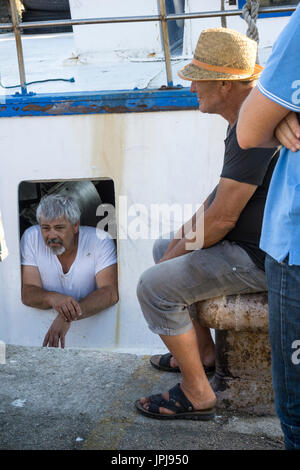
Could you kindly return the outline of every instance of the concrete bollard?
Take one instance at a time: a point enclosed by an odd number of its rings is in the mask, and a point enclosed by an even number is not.
[[[268,302],[267,293],[255,293],[220,297],[200,302],[197,305],[198,317],[201,325],[215,329],[216,353],[216,371],[211,382],[217,397],[219,407],[232,410],[238,410],[257,415],[275,415],[271,374],[271,359],[268,329]]]
[[[2,341],[0,341],[0,364],[6,364],[6,344]]]

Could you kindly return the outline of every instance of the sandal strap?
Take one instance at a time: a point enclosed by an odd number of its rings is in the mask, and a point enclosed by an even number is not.
[[[162,394],[153,394],[155,395],[151,395],[148,397],[150,402],[153,403],[157,404],[161,403],[161,402],[163,399]]]
[[[162,394],[151,395],[149,398],[150,402],[148,410],[154,413],[159,413],[159,408],[165,408],[177,413],[188,411],[193,412],[194,408],[191,402],[187,398],[182,391],[179,383],[169,390],[169,401],[163,398]],[[177,402],[180,405],[176,405]]]
[[[171,367],[170,364],[170,362],[172,355],[171,353],[167,353],[163,355],[162,354],[159,361],[159,365],[165,367]]]
[[[159,406],[155,403],[150,402],[148,409],[148,411],[152,413],[159,414]]]
[[[151,412],[155,413],[159,413],[159,409],[160,407],[168,409],[176,413],[181,409],[177,406],[176,406],[174,402],[170,400],[166,400],[162,397],[161,393],[160,395],[156,395],[152,396],[149,397],[150,401],[149,408],[147,409]]]
[[[176,402],[180,403],[181,407],[177,407],[178,412],[179,411],[194,411],[194,408],[192,404],[184,394],[180,387],[180,386],[179,382],[178,384],[173,387],[173,388],[169,390],[169,397],[170,401],[174,403]]]

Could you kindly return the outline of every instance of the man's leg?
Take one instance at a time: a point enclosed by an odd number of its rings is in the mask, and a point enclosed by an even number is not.
[[[293,265],[289,267],[287,259],[280,264],[268,255],[266,261],[266,272],[268,283],[269,326],[272,362],[272,375],[276,410],[284,433],[286,449],[300,449],[300,266]]]
[[[222,242],[210,248],[194,251],[185,255],[158,264],[147,270],[141,277],[137,289],[137,293],[143,313],[151,331],[160,335],[165,344],[176,358],[184,378],[182,387],[197,405],[203,407],[205,402],[212,400],[213,392],[204,373],[197,342],[197,335],[192,323],[189,313],[188,306],[198,301],[224,295],[256,292],[266,290],[266,282],[264,273],[256,267],[245,251],[236,245],[228,242]],[[143,399],[141,403],[147,404],[147,399]]]
[[[205,366],[210,367],[214,366],[215,362],[215,345],[211,335],[210,328],[202,326],[196,318],[192,318],[197,337],[200,356]]]
[[[182,379],[181,388],[185,395],[193,405],[195,410],[207,409],[215,405],[215,395],[205,375],[200,356],[199,354],[197,338],[195,330],[192,325],[191,329],[184,333],[177,336],[173,336],[159,335],[173,356],[178,358],[178,362],[182,375]],[[160,406],[160,413],[173,414],[173,411]],[[148,398],[142,398],[141,402],[147,410],[148,409],[149,403]],[[169,398],[168,393],[162,395],[168,400]]]
[[[191,306],[190,311],[197,337],[198,345],[200,356],[204,365],[210,367],[214,365],[215,361],[215,346],[209,328],[201,326],[199,322],[196,317],[195,310],[195,306]],[[153,258],[156,265],[161,258],[162,258],[169,244],[173,238],[174,234],[173,233],[166,239],[159,239],[155,241],[153,248]],[[170,362],[170,367],[177,368],[178,366],[178,361],[176,360],[176,356],[172,355]]]

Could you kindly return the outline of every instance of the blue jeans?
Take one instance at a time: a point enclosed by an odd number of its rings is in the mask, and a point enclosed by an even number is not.
[[[274,391],[274,396],[276,411],[280,420],[285,439],[285,448],[291,450],[300,449],[300,266],[288,265],[288,257],[281,264],[268,255],[265,262],[269,296],[269,326],[272,361],[272,375]]]

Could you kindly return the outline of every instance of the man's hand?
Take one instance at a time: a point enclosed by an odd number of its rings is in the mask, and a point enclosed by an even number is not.
[[[293,152],[297,152],[300,148],[300,125],[296,113],[290,112],[278,125],[275,130],[275,135],[279,142],[284,146]]]
[[[288,115],[290,111],[277,103],[264,96],[257,87],[254,87],[243,103],[240,109],[237,126],[237,139],[239,144],[242,149],[246,149],[258,147],[270,148],[278,146],[278,141],[275,136],[275,129],[284,118]]]
[[[54,292],[49,293],[49,300],[51,307],[57,311],[60,315],[68,321],[73,321],[79,319],[82,314],[81,309],[79,303],[70,296]]]
[[[62,349],[65,347],[65,336],[69,329],[71,325],[71,323],[66,321],[65,320],[61,315],[58,315],[50,327],[44,339],[43,343],[43,347],[49,346],[50,347],[59,347],[59,341]]]

